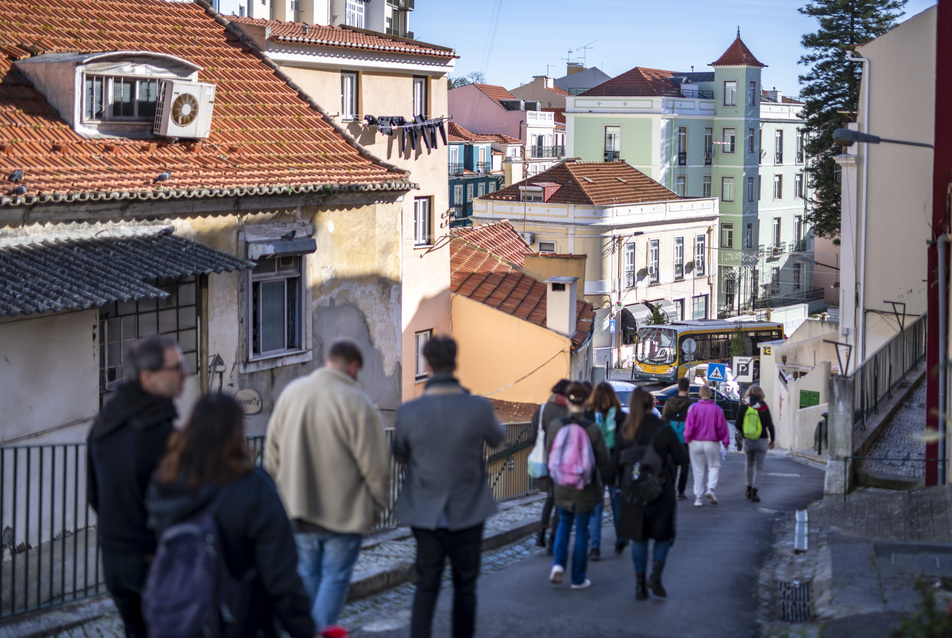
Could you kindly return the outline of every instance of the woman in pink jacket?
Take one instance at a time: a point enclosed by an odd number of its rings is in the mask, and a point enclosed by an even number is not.
[[[704,384],[699,390],[700,400],[688,410],[683,438],[689,447],[691,464],[694,478],[695,507],[703,506],[703,496],[707,497],[713,506],[718,503],[716,492],[721,461],[721,443],[727,448],[729,444],[729,427],[723,411],[712,399],[712,389]],[[705,486],[705,471],[707,471],[707,481]]]

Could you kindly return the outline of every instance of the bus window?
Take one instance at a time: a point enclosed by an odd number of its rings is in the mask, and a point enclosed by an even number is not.
[[[675,348],[675,332],[669,329],[657,328],[643,329],[639,332],[639,341],[637,347],[636,357],[639,362],[652,365],[668,365],[676,361],[677,355]]]

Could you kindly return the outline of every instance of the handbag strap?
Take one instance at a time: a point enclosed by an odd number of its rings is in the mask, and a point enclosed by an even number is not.
[[[540,435],[543,431],[543,416],[545,405],[543,403],[540,407],[539,414],[537,430]]]

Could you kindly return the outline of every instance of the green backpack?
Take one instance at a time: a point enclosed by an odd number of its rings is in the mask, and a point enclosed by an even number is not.
[[[743,434],[745,438],[755,440],[761,438],[762,428],[758,410],[749,406],[743,420]]]

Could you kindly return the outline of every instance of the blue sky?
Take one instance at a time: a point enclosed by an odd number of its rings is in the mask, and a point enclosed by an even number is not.
[[[740,26],[742,40],[766,67],[761,78],[765,88],[775,87],[791,97],[799,94],[798,76],[806,69],[797,63],[803,52],[800,43],[801,35],[817,30],[816,21],[797,12],[808,0],[588,0],[583,2],[563,0],[473,0],[451,4],[441,0],[417,0],[409,23],[416,39],[454,48],[459,56],[453,76],[483,70],[487,83],[502,85],[509,90],[531,81],[534,75],[564,76],[567,58],[585,62],[586,67],[596,66],[612,77],[638,66],[678,71],[703,71],[731,45]],[[936,4],[935,0],[908,0],[902,21]]]

